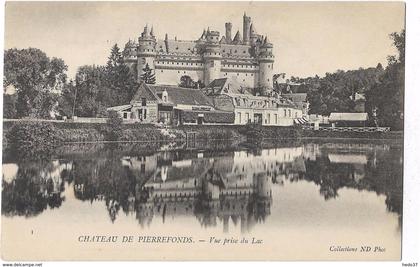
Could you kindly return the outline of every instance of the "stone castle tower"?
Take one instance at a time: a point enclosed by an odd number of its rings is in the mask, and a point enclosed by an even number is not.
[[[244,14],[243,19],[243,27],[242,36],[238,30],[232,40],[232,23],[228,22],[225,25],[225,35],[221,37],[219,32],[210,29],[204,30],[200,38],[196,40],[188,40],[169,39],[167,33],[162,41],[155,38],[152,26],[151,30],[146,26],[138,39],[138,44],[130,40],[126,45],[123,53],[125,62],[132,70],[141,79],[146,63],[155,72],[157,84],[178,85],[182,76],[190,76],[193,80],[203,82],[206,86],[215,79],[233,77],[245,87],[261,88],[261,94],[267,94],[273,89],[273,66],[274,62],[273,47],[268,38],[258,34],[250,17]]]

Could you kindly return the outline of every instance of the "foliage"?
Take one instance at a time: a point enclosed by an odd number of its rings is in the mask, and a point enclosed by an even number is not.
[[[274,83],[275,90],[280,93],[307,93],[310,108],[309,113],[328,116],[332,112],[356,112],[356,93],[364,95],[366,99],[366,109],[373,124],[380,126],[389,126],[394,130],[399,130],[403,128],[403,102],[404,96],[405,31],[389,34],[398,52],[398,56],[388,56],[388,66],[384,69],[380,63],[375,67],[370,68],[346,71],[339,70],[333,73],[326,73],[325,77],[320,78],[318,76],[305,78],[293,77],[282,84]],[[284,77],[281,73],[274,75],[276,82],[279,77]]]
[[[58,188],[54,188],[53,181],[49,174],[57,170],[51,161],[32,161],[30,162],[20,162],[16,177],[11,183],[5,182],[3,179],[2,186],[2,215],[11,216],[23,216],[28,217],[35,216],[39,214],[49,207],[52,208],[60,207],[65,197],[61,195],[64,190],[64,181],[62,181]],[[56,191],[53,189],[59,189]]]
[[[12,126],[7,134],[7,138],[11,145],[11,149],[15,152],[17,156],[22,158],[33,157],[41,158],[42,157],[48,157],[52,152],[55,147],[62,141],[62,137],[59,130],[51,123],[44,123],[40,124],[34,121],[35,122],[19,122]]]
[[[366,95],[367,105],[367,109],[370,117],[374,118],[376,123],[381,126],[389,126],[394,130],[399,130],[403,129],[404,94],[404,88],[405,84],[404,80],[405,68],[405,29],[399,33],[392,33],[390,36],[394,44],[398,51],[398,57],[394,56],[388,56],[388,65],[385,70],[384,74]]]
[[[150,67],[148,63],[147,63],[145,67],[144,69],[143,67],[143,74],[141,76],[141,80],[145,82],[147,84],[155,84],[156,82],[155,75]]]
[[[105,140],[108,141],[116,141],[120,139],[123,135],[123,130],[122,125],[123,121],[121,117],[119,116],[117,112],[113,111],[110,111],[108,117],[107,122],[105,127],[103,127],[102,131],[104,135]]]
[[[3,94],[3,117],[6,118],[16,118],[17,113],[16,110],[16,101],[17,95],[15,94],[11,95],[7,94]]]
[[[4,51],[4,87],[11,85],[15,87],[17,95],[16,108],[16,116],[21,117],[30,116],[34,117],[49,118],[57,96],[57,92],[60,92],[66,81],[67,77],[65,73],[67,67],[62,59],[56,58],[50,59],[45,53],[38,49],[34,48],[23,49],[19,50],[15,48]]]
[[[83,66],[78,69],[75,80],[65,85],[59,100],[58,109],[61,115],[69,117],[75,116],[92,117],[107,117],[106,108],[112,106],[121,105],[129,103],[134,95],[138,87],[136,80],[133,74],[127,66],[123,62],[122,56],[117,45],[113,45],[112,49],[106,66]]]
[[[360,69],[356,70],[346,71],[339,70],[334,73],[326,73],[326,76],[322,78],[317,77],[304,80],[304,85],[299,86],[301,92],[304,86],[308,86],[308,99],[310,104],[310,108],[309,112],[312,114],[319,114],[328,116],[332,112],[355,112],[355,93],[364,94],[372,88],[378,81],[380,76],[383,75],[383,68],[379,64],[376,68]]]
[[[205,87],[204,83],[200,80],[197,81],[197,82],[193,80],[190,76],[186,75],[183,75],[180,79],[180,81],[179,86],[185,88],[189,88],[200,89]]]

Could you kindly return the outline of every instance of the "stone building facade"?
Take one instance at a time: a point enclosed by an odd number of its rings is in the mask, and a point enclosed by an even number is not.
[[[155,74],[157,84],[177,85],[183,75],[189,76],[195,81],[200,81],[207,85],[215,79],[227,77],[235,77],[244,87],[257,88],[264,90],[271,90],[273,86],[273,66],[274,62],[273,47],[267,38],[257,33],[250,17],[244,14],[242,38],[238,30],[232,39],[232,24],[228,22],[225,26],[225,35],[221,36],[219,32],[208,29],[203,31],[201,37],[196,40],[186,40],[169,39],[168,33],[163,40],[157,39],[152,28],[150,29],[146,26],[137,41],[129,40],[123,52],[124,61],[140,79],[147,64]]]

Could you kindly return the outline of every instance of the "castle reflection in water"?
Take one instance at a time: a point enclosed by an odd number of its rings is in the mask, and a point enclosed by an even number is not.
[[[96,201],[105,202],[112,223],[121,213],[134,214],[141,226],[149,225],[158,219],[163,221],[178,216],[195,217],[203,227],[212,227],[222,223],[224,232],[229,232],[229,222],[239,224],[242,232],[249,232],[255,224],[264,222],[269,215],[273,204],[273,188],[288,183],[307,181],[316,184],[319,188],[319,192],[325,201],[339,197],[338,190],[344,187],[372,191],[386,196],[386,207],[389,212],[394,212],[401,216],[402,206],[402,148],[384,144],[310,144],[254,150],[236,149],[215,151],[209,150],[186,150],[164,151],[125,155],[124,153],[104,152],[94,156],[71,156],[46,162],[10,162],[3,165],[2,214],[8,216],[35,216],[47,209],[59,208],[65,200],[64,190],[73,190],[76,198],[83,201]]]

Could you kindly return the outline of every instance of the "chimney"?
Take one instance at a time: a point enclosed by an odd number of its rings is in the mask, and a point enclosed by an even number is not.
[[[243,20],[243,43],[245,44],[249,44],[250,40],[250,33],[251,17],[247,16],[246,17],[246,13],[244,13]]]
[[[232,42],[231,30],[232,28],[232,23],[228,22],[226,23],[225,24],[225,31],[226,43],[228,43],[228,44]]]

